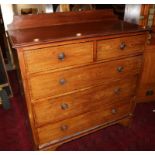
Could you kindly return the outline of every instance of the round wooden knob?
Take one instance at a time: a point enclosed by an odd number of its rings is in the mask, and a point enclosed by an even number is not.
[[[63,60],[65,59],[65,55],[64,52],[62,52],[58,54],[58,59],[62,61]]]
[[[112,114],[116,114],[117,112],[118,111],[114,108],[111,110]]]
[[[120,95],[121,89],[122,88],[115,88],[114,91],[114,93],[118,95],[119,93]]]
[[[62,103],[61,105],[61,109],[64,110],[68,109],[69,107],[67,103]]]
[[[119,72],[123,72],[124,68],[123,66],[119,66],[118,68],[117,66],[117,71]]]
[[[120,49],[123,50],[126,46],[125,42],[122,42],[120,45]]]
[[[59,128],[61,128],[61,131],[65,131],[69,128],[68,127],[67,125],[63,125]]]
[[[60,79],[59,82],[60,85],[64,85],[66,82],[66,80],[64,79]]]

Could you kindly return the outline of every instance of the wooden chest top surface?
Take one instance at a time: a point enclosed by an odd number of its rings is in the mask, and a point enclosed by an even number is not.
[[[111,10],[104,10],[98,11],[100,10],[96,11],[92,11],[70,12],[61,13],[47,14],[33,15],[25,16],[15,16],[12,24],[8,25],[8,31],[10,39],[12,46],[16,48],[17,47],[35,45],[52,42],[72,40],[76,40],[80,39],[97,37],[104,36],[116,35],[132,33],[146,31],[146,29],[134,24],[132,24],[119,20],[118,20],[117,16],[115,16]]]
[[[110,35],[115,35],[127,33],[138,32],[144,31],[144,29],[136,25],[135,25],[120,21],[110,21],[104,22],[106,21],[99,21],[97,22],[79,23],[73,24],[57,25],[45,27],[32,28],[26,29],[14,30],[10,30],[9,33],[13,47],[22,46],[27,46],[31,45],[44,43],[48,42],[63,41],[75,39],[80,39],[92,37],[96,37]],[[81,36],[77,36],[80,32]]]

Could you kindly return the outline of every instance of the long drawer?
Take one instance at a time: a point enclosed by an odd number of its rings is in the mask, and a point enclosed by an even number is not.
[[[130,102],[130,98],[127,98],[123,100],[113,104],[110,101],[109,105],[100,106],[96,109],[93,111],[79,115],[75,117],[64,120],[54,124],[53,123],[37,129],[38,130],[39,144],[41,145],[50,142],[51,144],[57,142],[75,135],[79,135],[80,133],[88,130],[102,124],[114,121],[128,115],[130,111],[132,105]]]
[[[107,59],[112,58],[118,57],[125,56],[133,54],[142,53],[144,50],[145,39],[145,35],[136,35],[138,36],[124,37],[113,39],[103,40],[97,41],[97,60]]]
[[[100,83],[106,83],[111,81],[120,79],[124,77],[127,77],[132,76],[138,73],[139,73],[141,67],[142,59],[141,61],[141,56],[136,56],[138,57],[133,57],[125,59],[115,61],[111,62],[101,63],[72,69],[68,70],[53,72],[46,73],[33,76],[29,77],[28,81],[30,92],[31,100],[34,100],[42,98],[59,96],[60,95],[77,90],[92,86],[97,85]]]
[[[71,44],[67,45],[63,45],[54,47],[50,47],[39,49],[32,50],[26,51],[24,53],[25,60],[27,72],[32,73],[47,70],[52,69],[61,68],[69,66],[80,65],[84,63],[88,63],[93,61],[93,42],[84,42],[86,43]]]
[[[83,91],[60,97],[53,99],[34,103],[33,107],[34,107],[35,120],[36,126],[39,126],[49,122],[53,123],[54,122],[60,121],[86,112],[94,109],[101,105],[103,106],[110,103],[117,103],[121,98],[122,100],[127,97],[131,97],[135,94],[135,90],[137,78],[135,77],[130,79],[126,80],[119,81],[111,83],[110,84],[97,86]]]

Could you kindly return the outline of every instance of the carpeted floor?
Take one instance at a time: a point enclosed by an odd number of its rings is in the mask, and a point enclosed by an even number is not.
[[[69,151],[73,150],[82,151],[91,150],[95,151],[102,150],[155,150],[155,113],[151,110],[155,109],[155,102],[153,103],[145,103],[137,105],[133,122],[132,121],[131,127],[127,128],[123,127],[119,125],[114,125],[106,128],[78,139],[67,143],[63,145],[58,148],[59,151]],[[3,110],[0,106],[0,150],[33,150],[33,146],[31,134],[27,116],[26,114],[24,101],[19,92],[19,89],[17,81],[16,72],[10,72],[9,75],[11,82],[13,88],[14,96],[11,100],[11,109],[7,111]]]

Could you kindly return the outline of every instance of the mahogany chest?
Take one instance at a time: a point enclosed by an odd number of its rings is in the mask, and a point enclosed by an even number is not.
[[[136,25],[126,23],[117,19],[111,12],[107,13],[104,11],[83,11],[79,12],[35,15],[27,16],[21,16],[15,17],[13,22],[9,27],[8,32],[12,46],[16,50],[22,79],[28,112],[36,149],[43,150],[50,150],[54,149],[61,144],[113,124],[118,123],[127,125],[132,116],[135,105],[135,97],[143,62],[143,54],[145,47],[146,30]]]

